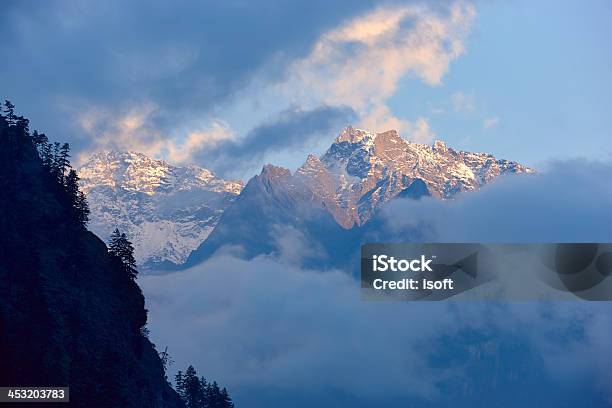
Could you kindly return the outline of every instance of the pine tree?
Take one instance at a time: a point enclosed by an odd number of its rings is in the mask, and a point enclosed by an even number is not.
[[[84,193],[79,190],[78,182],[79,178],[75,170],[71,169],[65,178],[64,182],[64,186],[74,212],[74,214],[80,225],[85,226],[89,217],[89,208]]]
[[[70,147],[68,143],[64,143],[59,149],[58,154],[56,161],[56,164],[58,171],[59,178],[63,180],[66,174],[66,171],[71,167],[69,159],[70,157],[69,150],[70,152]]]
[[[119,229],[115,229],[111,235],[110,239],[109,248],[109,253],[110,253],[118,257],[119,257],[120,247],[119,243],[121,238],[121,233]]]
[[[41,148],[46,139],[46,135],[44,134],[39,134],[37,130],[34,130],[31,137],[34,144],[40,156],[41,152]]]
[[[177,393],[184,402],[186,400],[185,383],[182,371],[180,369],[175,376],[175,386]]]
[[[228,393],[226,388],[220,389],[220,388],[215,380],[211,385],[209,382],[207,389],[207,408],[233,408],[234,405]]]
[[[116,228],[111,237],[109,245],[109,253],[120,262],[122,267],[132,279],[136,278],[138,272],[136,268],[136,262],[134,258],[134,249],[132,243],[127,238],[126,234],[121,232]]]
[[[54,142],[52,145],[52,152],[51,175],[59,181],[61,181],[62,177],[61,178],[60,161],[60,154],[61,144],[58,142]]]
[[[204,408],[204,390],[202,389],[202,385],[195,369],[191,364],[187,369],[184,376],[185,398],[185,403],[187,408]]]
[[[203,377],[197,378],[197,373],[194,367],[190,365],[185,372],[179,371],[175,377],[176,390],[179,395],[185,404],[187,408],[234,408],[234,404],[225,387],[221,390],[216,381],[209,382]]]
[[[14,111],[15,106],[10,101],[6,100],[5,100],[4,104],[4,108],[5,118],[9,126],[14,126],[16,123],[16,117]]]
[[[225,408],[234,408],[234,405],[228,393],[226,388],[224,387],[221,391],[219,400],[220,406],[220,407]]]
[[[17,116],[15,122],[15,126],[21,130],[24,134],[29,135],[29,119],[26,118],[22,116]]]
[[[43,165],[51,175],[53,171],[53,160],[52,145],[46,139],[42,144],[40,154],[42,161]]]
[[[204,390],[204,402],[205,400],[204,406],[207,408],[212,408],[214,405],[215,396],[213,392],[213,383],[209,382],[205,383]]]
[[[216,382],[214,382],[208,386],[208,399],[206,407],[209,408],[234,408],[234,404],[226,388],[221,389]]]
[[[34,144],[39,156],[43,162],[43,166],[48,167],[45,163],[45,152],[48,147],[48,140],[47,136],[43,133],[38,134],[38,131],[34,130],[32,136],[32,140]]]
[[[89,220],[90,210],[86,198],[85,194],[81,191],[79,191],[76,199],[75,206],[77,213],[78,219],[81,225],[85,227]]]
[[[75,170],[71,170],[66,178],[65,177],[64,186],[65,190],[69,198],[72,207],[76,210],[76,205],[79,193],[79,189],[78,182],[79,178]]]
[[[209,408],[209,405],[208,400],[209,402],[208,393],[208,383],[205,377],[201,376],[200,379],[200,383],[202,391],[202,407],[205,408]]]
[[[209,399],[208,403],[210,408],[223,408],[223,405],[221,403],[221,394],[220,389],[216,381],[214,381],[210,387],[209,395]]]

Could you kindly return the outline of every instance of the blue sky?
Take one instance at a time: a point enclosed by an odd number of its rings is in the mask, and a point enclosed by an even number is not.
[[[435,132],[450,144],[460,148],[488,151],[534,165],[546,160],[574,157],[609,159],[612,152],[610,129],[612,106],[609,96],[612,92],[612,54],[609,44],[612,33],[612,4],[604,1],[580,2],[514,1],[510,2],[482,2],[477,4],[478,15],[468,42],[468,52],[454,62],[441,87],[430,87],[408,79],[403,81],[391,104],[393,110],[429,117]],[[459,92],[469,96],[475,109],[456,112],[452,105],[452,95]],[[489,129],[483,128],[483,121],[488,118],[498,118],[497,124]],[[435,114],[435,108],[445,109],[445,114]]]
[[[38,128],[46,131],[52,138],[70,141],[77,161],[102,149],[132,149],[179,163],[195,162],[230,176],[248,178],[267,162],[294,168],[300,165],[308,153],[322,154],[337,132],[348,122],[377,132],[396,127],[405,138],[426,143],[440,138],[455,148],[488,152],[541,168],[547,160],[572,157],[610,159],[608,118],[612,116],[610,75],[612,62],[610,48],[612,7],[609,2],[445,1],[291,2],[204,2],[169,5],[162,2],[71,2],[59,0],[33,6],[33,2],[7,2],[0,17],[1,53],[6,56],[0,68],[0,88]]]

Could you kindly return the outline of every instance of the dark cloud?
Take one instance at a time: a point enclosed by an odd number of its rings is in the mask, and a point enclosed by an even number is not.
[[[355,117],[354,111],[348,107],[321,106],[311,110],[304,110],[293,108],[281,112],[274,118],[254,128],[242,138],[234,140],[226,140],[211,149],[207,149],[200,153],[199,160],[211,166],[217,171],[222,172],[229,169],[248,166],[260,160],[265,154],[295,148],[299,148],[307,146],[321,136],[330,137],[347,124]]]
[[[323,0],[305,1],[180,1],[176,2],[148,1],[123,2],[117,0],[72,2],[59,0],[39,3],[27,2],[10,2],[3,4],[0,16],[0,52],[4,59],[0,67],[0,88],[4,97],[14,100],[20,110],[33,120],[34,125],[73,142],[77,141],[73,124],[65,112],[97,104],[107,107],[120,107],[145,101],[156,103],[160,108],[157,127],[168,129],[180,121],[206,112],[229,99],[255,75],[269,79],[281,78],[285,62],[307,53],[320,33],[371,7],[373,2],[336,1],[332,3]]]

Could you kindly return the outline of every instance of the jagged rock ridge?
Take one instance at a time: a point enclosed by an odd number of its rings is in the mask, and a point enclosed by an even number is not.
[[[322,157],[309,156],[303,166],[296,171],[295,178],[309,189],[315,197],[328,209],[339,224],[346,228],[365,223],[372,217],[378,207],[411,187],[416,182],[420,190],[427,189],[420,193],[443,199],[451,198],[461,192],[475,190],[504,173],[530,173],[534,170],[515,162],[496,158],[489,154],[458,151],[448,147],[441,141],[436,141],[433,146],[405,141],[395,130],[379,133],[374,133],[350,127],[345,128]]]
[[[361,243],[371,239],[387,239],[375,217],[377,210],[387,202],[397,197],[416,199],[426,196],[442,199],[450,199],[462,192],[475,190],[502,174],[530,173],[534,170],[515,162],[498,159],[488,154],[457,151],[447,147],[440,140],[431,145],[411,143],[401,138],[395,130],[377,134],[348,127],[341,132],[327,151],[320,158],[310,154],[303,165],[293,174],[287,169],[266,164],[260,174],[250,179],[240,195],[226,210],[210,236],[189,257],[183,267],[189,267],[205,260],[222,247],[236,247],[246,258],[269,253],[282,253],[287,230],[311,248],[310,255],[303,259],[302,265],[320,267],[336,267],[343,262],[352,258]],[[404,241],[412,237],[403,236]]]
[[[459,193],[478,189],[502,174],[529,173],[533,170],[516,162],[496,158],[490,154],[459,151],[446,146],[441,140],[431,145],[412,143],[400,137],[397,131],[374,133],[347,126],[320,158],[309,154],[304,164],[294,172],[267,164],[261,174],[252,178],[244,189],[242,183],[222,180],[208,170],[196,166],[176,167],[134,152],[106,152],[95,155],[79,170],[82,186],[88,197],[92,211],[90,228],[102,237],[108,237],[113,227],[125,230],[135,244],[137,260],[141,264],[161,269],[185,263],[192,252],[204,244],[207,254],[214,248],[230,244],[248,247],[246,252],[265,253],[271,250],[273,243],[263,244],[264,229],[287,224],[299,229],[309,228],[315,230],[322,219],[328,231],[335,229],[331,222],[346,230],[362,226],[369,221],[383,204],[397,197],[419,198],[427,195],[440,199],[451,199]],[[193,257],[187,264],[193,264],[202,254]],[[220,221],[221,225],[208,237]]]

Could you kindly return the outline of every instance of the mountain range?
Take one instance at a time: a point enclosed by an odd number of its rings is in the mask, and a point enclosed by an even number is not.
[[[353,249],[378,223],[373,219],[384,204],[396,198],[419,198],[429,196],[439,199],[453,199],[457,194],[476,190],[503,174],[532,173],[532,169],[513,161],[498,159],[489,154],[458,151],[446,146],[441,140],[430,145],[410,142],[400,137],[396,130],[374,133],[348,126],[339,134],[326,152],[320,157],[309,155],[304,164],[293,173],[288,169],[267,165],[243,187],[240,181],[226,181],[215,176],[211,171],[196,166],[178,167],[132,152],[109,152],[96,154],[82,166],[79,172],[83,189],[87,195],[92,211],[90,227],[99,235],[105,237],[116,227],[126,230],[134,242],[139,263],[154,268],[186,267],[199,263],[223,246],[235,246],[247,257],[286,250],[290,239],[301,239],[315,246],[309,262],[326,263],[324,258]],[[302,254],[307,265],[309,254]]]

